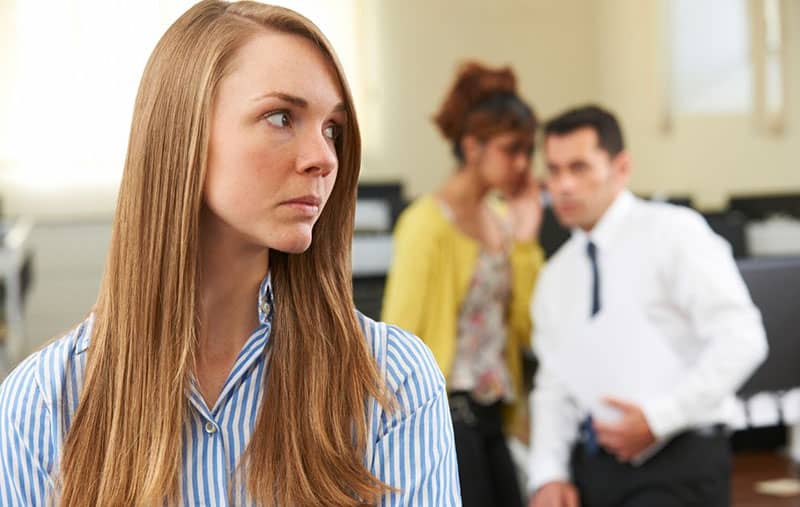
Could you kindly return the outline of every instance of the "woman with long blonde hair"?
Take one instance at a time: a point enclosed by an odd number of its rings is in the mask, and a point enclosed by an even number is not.
[[[147,63],[137,97],[105,274],[94,311],[74,330],[28,358],[0,385],[0,506],[55,505],[65,506],[240,505],[278,506],[460,505],[452,430],[443,379],[428,349],[414,336],[360,315],[352,306],[350,252],[361,142],[351,95],[330,44],[312,23],[292,11],[259,3],[206,0],[189,9],[166,31]]]

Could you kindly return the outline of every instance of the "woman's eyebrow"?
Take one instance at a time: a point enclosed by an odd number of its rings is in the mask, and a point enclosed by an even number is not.
[[[308,108],[308,101],[301,97],[283,92],[276,91],[256,96],[252,99],[254,102],[262,100],[266,98],[277,98],[301,108]],[[333,108],[333,112],[346,112],[347,108],[344,102],[340,102]]]
[[[269,92],[265,94],[259,95],[251,99],[254,101],[258,101],[262,100],[266,98],[277,98],[283,100],[292,104],[298,107],[304,108],[308,108],[308,101],[300,97],[287,93],[275,91],[276,92]]]

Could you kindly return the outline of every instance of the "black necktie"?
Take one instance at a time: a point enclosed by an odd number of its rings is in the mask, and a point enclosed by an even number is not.
[[[587,253],[591,263],[592,275],[592,295],[591,316],[595,316],[600,311],[599,285],[600,281],[597,263],[597,247],[591,240],[587,244]],[[597,435],[594,429],[591,414],[585,418],[581,424],[580,429],[585,452],[589,455],[594,455],[598,453],[599,449],[599,443],[597,439]]]
[[[600,310],[600,298],[599,294],[600,288],[600,282],[597,261],[597,247],[591,240],[587,244],[587,253],[591,263],[593,283],[592,284],[592,297],[591,316],[595,316]]]

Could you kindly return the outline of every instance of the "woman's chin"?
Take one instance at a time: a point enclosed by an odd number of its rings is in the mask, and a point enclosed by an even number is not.
[[[290,254],[299,254],[305,252],[310,247],[312,239],[311,231],[310,230],[306,233],[301,233],[299,232],[287,235],[270,242],[269,248]]]

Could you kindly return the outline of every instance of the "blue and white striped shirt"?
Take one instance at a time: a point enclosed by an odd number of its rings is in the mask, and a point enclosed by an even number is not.
[[[373,321],[359,314],[362,329],[381,372],[399,404],[399,410],[387,414],[374,399],[369,403],[369,437],[365,464],[378,479],[400,491],[383,496],[380,506],[461,506],[452,427],[444,380],[428,348],[417,338],[395,327]],[[63,444],[79,401],[93,319],[89,318],[72,332],[30,356],[13,371],[0,387],[0,505],[7,507],[45,505],[54,493],[54,485]],[[184,426],[182,489],[184,506],[253,505],[246,497],[241,474],[234,473],[252,433],[263,394],[263,376],[266,370],[265,349],[271,329],[270,292],[267,277],[259,293],[259,325],[242,349],[214,407],[207,407],[203,398],[193,385],[189,394],[190,414]]]

